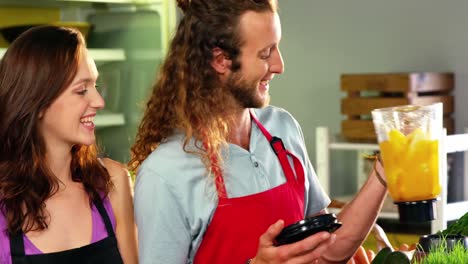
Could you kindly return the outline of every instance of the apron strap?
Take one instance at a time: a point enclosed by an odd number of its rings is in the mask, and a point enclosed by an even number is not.
[[[100,215],[103,220],[109,237],[114,237],[115,235],[111,222],[110,218],[109,218],[108,214],[103,205],[102,198],[101,200],[100,196],[96,196],[99,198],[94,199],[94,201],[93,202],[97,209]]]
[[[285,149],[284,144],[281,139],[275,136],[271,137],[270,135],[271,139],[269,141],[272,148],[279,160],[285,175],[288,181],[293,182],[295,181],[294,174],[294,173],[289,163],[288,159],[287,154],[289,154],[287,150]],[[258,125],[263,126],[259,123],[256,124]],[[264,132],[268,133],[265,129]],[[261,128],[262,132],[264,131]]]
[[[303,167],[299,159],[292,153],[284,147],[284,143],[280,138],[275,136],[271,136],[271,135],[268,131],[260,122],[256,117],[251,109],[249,111],[252,119],[256,124],[268,141],[269,141],[272,148],[279,160],[286,178],[290,182],[296,183],[300,185],[304,185],[304,172]],[[294,172],[292,169],[287,156],[289,156],[292,158],[297,177],[294,176]]]
[[[9,234],[10,240],[10,248],[11,256],[24,256],[25,254],[24,242],[23,237],[23,231],[22,233],[21,231],[14,234]]]
[[[305,178],[304,170],[302,164],[298,158],[292,153],[284,147],[284,144],[280,138],[271,135],[263,125],[259,121],[255,116],[252,110],[250,108],[249,112],[251,117],[267,140],[269,141],[272,148],[278,158],[286,178],[288,182],[294,183],[300,186],[304,185]],[[219,200],[227,198],[227,194],[224,182],[221,171],[214,171],[215,177],[215,183]],[[291,157],[294,165],[294,169],[296,173],[296,178],[295,176],[288,159],[288,155]],[[211,159],[211,163],[216,163],[216,160]]]

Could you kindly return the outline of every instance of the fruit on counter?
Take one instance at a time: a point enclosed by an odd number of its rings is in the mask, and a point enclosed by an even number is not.
[[[384,141],[379,144],[389,191],[392,198],[395,202],[404,201],[413,201],[433,199],[437,197],[441,192],[441,188],[438,175],[439,173],[438,155],[439,141],[430,139],[430,136],[424,133],[419,127],[406,136],[398,130],[394,129],[388,133],[388,140]]]
[[[372,250],[368,249],[367,250],[360,246],[356,251],[352,258],[346,264],[385,264],[400,263],[404,264],[409,262],[413,255],[416,243],[409,246],[406,244],[402,244],[400,247],[395,249],[395,252],[391,247],[386,247],[382,249],[376,254]]]
[[[409,251],[409,245],[405,243],[401,244],[403,245],[400,245],[400,247],[394,250]]]
[[[372,261],[375,257],[376,255],[374,251],[369,249],[367,249],[366,252],[367,256],[369,261]]]
[[[369,258],[369,256],[367,250],[365,250],[363,246],[360,246],[356,251],[352,257],[346,264],[370,264],[372,260],[372,258]]]
[[[355,261],[356,264],[367,263],[367,264],[370,263],[370,259],[369,261],[365,248],[364,250],[364,247],[360,246],[356,252],[353,257]]]

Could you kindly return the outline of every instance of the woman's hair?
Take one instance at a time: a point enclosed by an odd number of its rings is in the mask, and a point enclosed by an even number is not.
[[[195,153],[199,154],[208,170],[219,169],[217,161],[221,161],[220,148],[226,141],[229,121],[225,112],[226,107],[232,100],[228,92],[223,87],[216,72],[211,66],[213,48],[220,48],[226,57],[232,60],[231,71],[238,71],[241,66],[238,59],[243,41],[239,27],[240,17],[248,11],[259,12],[277,12],[277,0],[177,0],[178,5],[184,13],[170,46],[166,59],[161,68],[138,131],[135,144],[131,148],[132,156],[129,164],[130,170],[136,170],[147,156],[174,132],[179,131],[185,132],[184,150],[188,152],[194,152],[186,147],[191,138],[195,139],[197,149]]]
[[[9,47],[0,63],[0,211],[5,215],[8,225],[8,232],[15,233],[20,231],[41,230],[47,228],[49,221],[45,206],[45,201],[58,191],[60,181],[51,171],[46,160],[47,153],[44,139],[39,130],[40,117],[46,110],[71,83],[76,75],[82,52],[85,48],[85,41],[78,30],[52,26],[43,26],[30,29],[19,36]],[[70,168],[73,181],[82,182],[91,200],[98,198],[98,193],[107,195],[110,187],[110,178],[108,173],[97,158],[97,148],[94,144],[89,146],[75,145],[71,150],[72,159]]]

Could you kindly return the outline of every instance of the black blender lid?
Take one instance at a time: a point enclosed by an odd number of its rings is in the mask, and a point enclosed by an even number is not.
[[[288,226],[284,228],[281,232],[276,238],[276,246],[293,243],[301,240],[309,236],[322,231],[327,231],[331,233],[341,227],[342,223],[338,222],[334,214],[324,214],[313,217],[310,217]]]

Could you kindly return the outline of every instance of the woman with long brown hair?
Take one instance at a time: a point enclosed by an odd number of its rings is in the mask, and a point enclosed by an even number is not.
[[[95,63],[87,51],[83,37],[78,30],[51,26],[43,26],[30,29],[21,35],[11,44],[0,63],[0,263],[137,263],[136,240],[131,190],[128,173],[120,163],[107,159],[99,159],[96,145],[94,118],[98,110],[104,107],[104,101],[95,87],[98,74]]]

